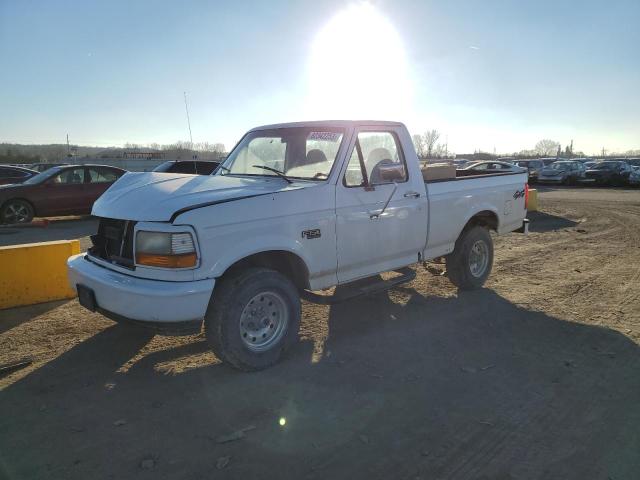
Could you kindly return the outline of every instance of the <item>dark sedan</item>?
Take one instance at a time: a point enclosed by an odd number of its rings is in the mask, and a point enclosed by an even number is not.
[[[119,178],[126,172],[121,169],[115,167],[95,165],[68,165],[49,169],[30,178],[21,184],[0,186],[0,223],[26,223],[31,221],[34,216],[56,216],[90,214],[94,202]]]
[[[631,173],[632,169],[626,162],[620,161],[602,161],[604,162],[599,162],[590,169],[586,171],[586,181],[594,182],[597,184],[622,185],[627,184]]]
[[[21,167],[13,166],[8,166],[0,165],[0,185],[13,184],[17,184],[22,183],[32,177],[39,173],[36,171]]]
[[[177,173],[188,174],[209,175],[215,171],[221,162],[201,160],[172,160],[162,163],[153,169],[154,172]]]

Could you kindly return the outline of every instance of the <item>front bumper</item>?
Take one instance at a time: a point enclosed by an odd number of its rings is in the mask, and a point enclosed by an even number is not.
[[[93,290],[98,311],[115,320],[144,325],[160,330],[164,327],[168,330],[180,330],[179,325],[193,327],[201,322],[205,315],[215,283],[215,279],[183,282],[172,282],[137,278],[107,269],[94,263],[84,253],[70,257],[67,262],[69,282],[72,288],[77,289],[77,285],[81,284]]]

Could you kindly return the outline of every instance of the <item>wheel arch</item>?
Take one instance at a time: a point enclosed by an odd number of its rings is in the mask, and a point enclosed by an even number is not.
[[[499,218],[496,212],[492,210],[483,210],[476,213],[469,218],[465,224],[460,234],[473,226],[481,226],[497,232],[499,228]]]
[[[309,270],[304,260],[299,256],[291,251],[283,250],[268,250],[254,253],[236,261],[224,270],[223,275],[246,268],[253,267],[262,267],[271,269],[279,272],[291,280],[298,289],[309,289]]]

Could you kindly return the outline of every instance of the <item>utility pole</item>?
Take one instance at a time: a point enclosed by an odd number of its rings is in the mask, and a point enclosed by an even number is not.
[[[191,148],[193,148],[193,144],[192,133],[191,129],[190,122],[188,107],[186,94],[186,90],[184,93],[183,91],[184,96],[184,100],[186,113],[188,124],[188,126],[190,137]]]
[[[70,155],[70,151],[69,138],[68,132],[66,135],[67,151],[67,157],[71,156]]]
[[[571,139],[570,148],[570,157],[573,157],[573,139]]]
[[[604,147],[602,147],[602,157],[606,157],[605,156],[606,151]]]

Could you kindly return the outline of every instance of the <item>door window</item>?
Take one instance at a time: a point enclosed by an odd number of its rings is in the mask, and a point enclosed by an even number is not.
[[[85,171],[83,167],[78,168],[69,169],[62,172],[52,178],[51,182],[55,185],[67,185],[80,184],[84,183],[84,173]]]
[[[345,173],[344,185],[348,187],[355,187],[367,185],[376,185],[392,183],[383,178],[382,172],[385,166],[400,166],[402,170],[402,178],[396,181],[400,183],[408,181],[406,163],[396,137],[392,132],[359,132],[357,139]]]
[[[89,182],[92,183],[108,183],[113,182],[119,178],[116,172],[112,170],[101,168],[88,168]]]

